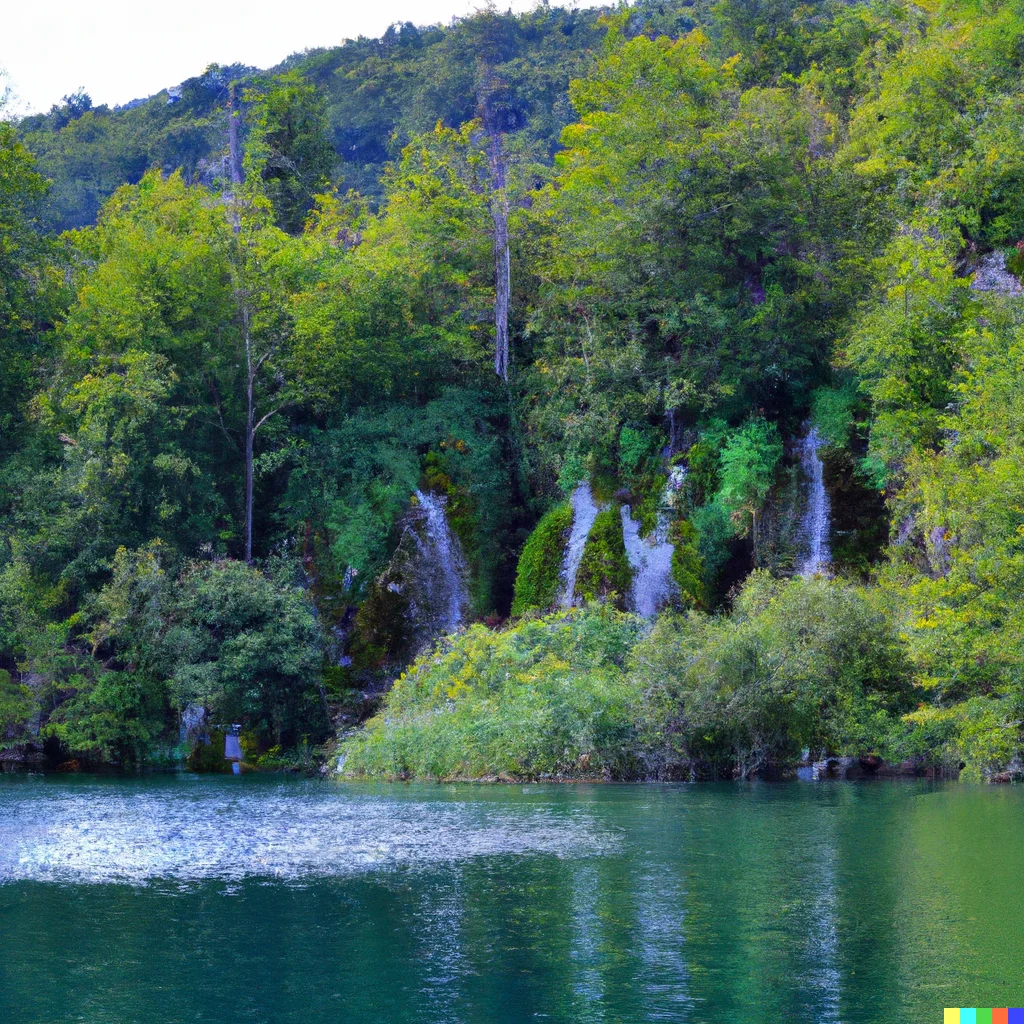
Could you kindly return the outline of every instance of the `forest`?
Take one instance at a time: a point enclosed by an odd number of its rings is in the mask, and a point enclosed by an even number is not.
[[[223,771],[223,732],[237,723],[249,767],[336,770],[350,777],[465,779],[713,779],[773,777],[813,762],[999,782],[1024,776],[1024,10],[1022,0],[639,0],[611,8],[505,14],[492,7],[447,26],[396,25],[383,36],[292,56],[272,70],[220,65],[144,101],[109,109],[80,91],[47,113],[0,121],[0,759],[113,771],[188,765]]]

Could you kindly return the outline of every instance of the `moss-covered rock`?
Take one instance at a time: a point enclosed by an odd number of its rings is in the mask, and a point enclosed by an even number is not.
[[[567,539],[572,526],[572,507],[567,503],[563,503],[550,510],[540,521],[527,540],[519,560],[516,579],[512,615],[520,615],[532,609],[547,609],[554,606],[557,599],[561,581],[561,571]]]
[[[668,479],[667,475],[659,473],[649,475],[642,490],[634,487],[633,494],[634,500],[631,506],[631,513],[633,518],[640,523],[640,537],[647,537],[656,530],[659,516],[664,500],[665,490]]]
[[[577,575],[575,593],[586,601],[599,599],[612,600],[618,608],[623,608],[632,583],[632,573],[624,543],[621,517],[617,507],[600,512],[596,517],[585,547]]]
[[[369,671],[380,669],[393,662],[401,661],[411,654],[413,647],[413,638],[409,615],[409,601],[403,582],[390,566],[375,582],[367,599],[356,614],[350,649],[352,665],[356,670]]]

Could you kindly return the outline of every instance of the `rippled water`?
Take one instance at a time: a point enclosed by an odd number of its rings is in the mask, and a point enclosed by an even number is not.
[[[284,880],[341,876],[400,865],[424,866],[494,855],[555,854],[563,857],[605,853],[616,841],[583,812],[563,815],[525,806],[487,805],[432,799],[397,800],[343,791],[329,784],[224,785],[208,778],[182,774],[172,785],[98,782],[69,787],[39,784],[0,790],[0,882],[27,880],[85,884],[105,882],[142,883],[157,880],[189,881],[265,877]]]
[[[945,1005],[1020,1005],[1024,994],[1024,795],[1020,790],[920,784],[591,787],[370,787],[278,779],[167,777],[134,780],[0,776],[0,1019],[6,1021],[459,1022],[826,1022],[898,1024],[938,1019]]]

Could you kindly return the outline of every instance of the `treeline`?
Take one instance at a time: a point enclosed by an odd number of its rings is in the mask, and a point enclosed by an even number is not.
[[[147,99],[116,108],[97,106],[83,89],[45,113],[22,118],[18,126],[21,139],[36,156],[39,170],[53,182],[45,207],[46,223],[58,231],[92,224],[103,202],[123,183],[136,183],[154,166],[168,173],[180,168],[187,182],[211,185],[224,172],[227,105],[234,91],[236,108],[245,104],[245,90],[258,90],[291,74],[314,86],[324,117],[325,138],[331,154],[328,169],[343,192],[351,188],[376,201],[381,195],[381,174],[413,137],[441,123],[454,128],[476,117],[480,60],[486,61],[502,84],[504,119],[513,130],[528,132],[549,155],[557,145],[560,129],[573,118],[567,92],[570,80],[587,72],[600,53],[604,31],[601,8],[576,11],[543,5],[523,16],[490,14],[456,21],[449,27],[395,24],[379,39],[358,38],[337,46],[294,55],[269,72],[239,65],[214,66]],[[678,32],[694,27],[686,9],[669,4],[670,14],[657,14],[657,5],[642,3],[634,16]],[[241,126],[244,143],[250,122]]]
[[[801,747],[911,758],[976,773],[1015,771],[1022,733],[1019,240],[1024,236],[1023,12],[1018,4],[647,4],[602,13],[540,9],[519,19],[488,11],[447,30],[399,30],[128,110],[4,126],[1,152],[0,735],[8,745],[47,735],[66,752],[122,765],[151,759],[189,704],[207,707],[216,721],[244,720],[260,747],[320,741],[353,686],[390,673],[412,653],[393,587],[379,585],[417,487],[446,496],[450,519],[471,567],[471,600],[477,618],[541,611],[554,600],[558,547],[567,523],[561,502],[582,478],[607,502],[628,500],[644,526],[653,529],[671,461],[687,466],[685,493],[674,510],[679,620],[666,618],[633,661],[615,654],[635,693],[645,677],[657,684],[657,709],[604,687],[599,673],[579,686],[593,713],[628,698],[623,720],[676,774],[685,760],[748,773],[792,758]],[[60,170],[49,189],[39,169],[88,125],[139,126],[147,147],[192,118],[207,122],[202,175],[172,149],[144,149],[147,171],[106,201],[95,223],[55,237],[45,230],[67,183],[88,181]],[[736,597],[752,568],[791,573],[785,494],[794,481],[787,441],[810,419],[830,444],[825,456],[837,525],[834,569],[845,581],[767,584]],[[587,596],[621,604],[627,578],[621,535],[595,526]],[[864,636],[836,632],[776,689],[763,666],[804,656],[817,632],[800,632],[797,612],[825,618],[828,638],[846,622],[864,624]],[[508,244],[509,342],[507,381],[495,373],[496,295]],[[456,678],[438,684],[421,710],[460,708]],[[553,648],[531,671],[547,687],[571,658]],[[228,92],[244,114],[233,153],[225,119]],[[741,716],[771,697],[755,742]],[[648,657],[652,649],[678,651],[676,661]]]

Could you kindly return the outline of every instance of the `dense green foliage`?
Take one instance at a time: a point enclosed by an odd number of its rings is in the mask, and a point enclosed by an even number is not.
[[[477,116],[478,58],[491,63],[505,123],[513,130],[523,131],[541,151],[549,154],[573,111],[568,102],[568,83],[591,67],[604,35],[600,9],[575,11],[539,6],[535,12],[518,17],[486,13],[448,26],[394,25],[379,39],[358,38],[337,46],[294,55],[269,74],[239,65],[208,67],[204,72],[150,98],[116,108],[94,105],[88,94],[76,93],[48,113],[26,117],[19,126],[23,138],[54,185],[48,206],[49,220],[60,230],[92,223],[105,199],[124,183],[135,183],[153,166],[169,172],[181,167],[188,182],[213,184],[226,156],[226,111],[231,83],[238,83],[235,99],[264,108],[246,123],[267,139],[270,163],[259,172],[293,200],[316,180],[317,171],[338,167],[343,192],[353,187],[366,196],[380,197],[382,172],[411,139],[440,123],[455,129]],[[316,133],[308,131],[322,117],[332,159],[326,160]],[[304,83],[316,89],[316,103],[304,95],[298,111],[293,102]],[[307,165],[301,169],[289,165],[293,155]],[[270,133],[260,131],[269,116]],[[693,24],[680,12],[683,25]]]
[[[343,748],[344,770],[352,775],[419,776],[438,778],[585,776],[625,773],[633,756],[630,704],[632,691],[621,669],[643,626],[640,620],[603,610],[584,614],[571,612],[531,621],[512,631],[496,632],[475,625],[456,640],[421,659],[397,680],[389,695],[387,713],[370,721],[365,731]]]
[[[383,684],[417,652],[417,595],[404,568],[424,539],[413,531],[416,490],[442,498],[468,589],[467,616],[480,623],[551,607],[556,600],[573,488],[588,479],[603,508],[584,549],[576,595],[628,607],[633,577],[624,547],[619,507],[628,503],[643,537],[673,542],[671,607],[652,630],[607,609],[489,633],[479,624],[407,675],[351,758],[366,772],[443,775],[636,772],[639,756],[654,774],[749,774],[815,751],[867,753],[992,779],[1024,772],[1022,401],[1024,230],[1024,11],[1019,4],[860,2],[678,4],[642,1],[610,11],[482,12],[446,28],[395,27],[382,38],[296,56],[274,71],[213,67],[179,89],[117,111],[93,107],[85,95],[0,131],[0,743],[42,742],[93,762],[140,763],[176,740],[179,716],[190,702],[243,721],[264,757],[270,749],[325,737],[357,694]],[[771,581],[793,571],[801,511],[794,441],[812,423],[824,441],[835,581]],[[510,379],[494,374],[501,244],[508,231]],[[233,95],[243,159],[231,165],[226,106]],[[469,695],[439,717],[437,699],[460,678]],[[529,660],[529,684],[506,666]]]
[[[641,724],[642,742],[658,775],[678,776],[687,772],[748,777],[767,766],[797,762],[803,749],[848,754],[880,751],[891,755],[894,741],[889,732],[912,703],[903,652],[892,621],[873,596],[846,585],[817,579],[782,582],[759,572],[751,576],[728,617],[663,617],[635,653],[634,674],[645,688]]]
[[[417,662],[389,694],[386,711],[342,747],[344,772],[353,775],[534,778],[549,775],[569,777],[742,777],[799,760],[801,747],[841,753],[896,750],[899,740],[890,734],[912,702],[903,651],[890,619],[855,587],[819,580],[783,582],[755,573],[729,617],[665,615],[654,625],[597,607],[532,621],[502,633],[474,627],[442,650]]]
[[[601,511],[595,519],[584,548],[577,575],[575,593],[587,602],[600,598],[613,601],[619,608],[623,607],[630,587],[631,571],[626,554],[620,517],[618,509],[613,508]]]
[[[521,615],[528,611],[537,609],[544,610],[550,609],[556,603],[561,583],[560,575],[568,533],[572,524],[572,507],[567,503],[562,503],[551,510],[541,519],[525,543],[518,563],[514,595],[511,611],[513,615]]]
[[[678,589],[681,601],[686,607],[703,608],[707,601],[707,591],[705,567],[698,548],[698,537],[696,529],[689,521],[682,519],[674,523],[670,539],[674,546],[672,556],[672,577]]]

